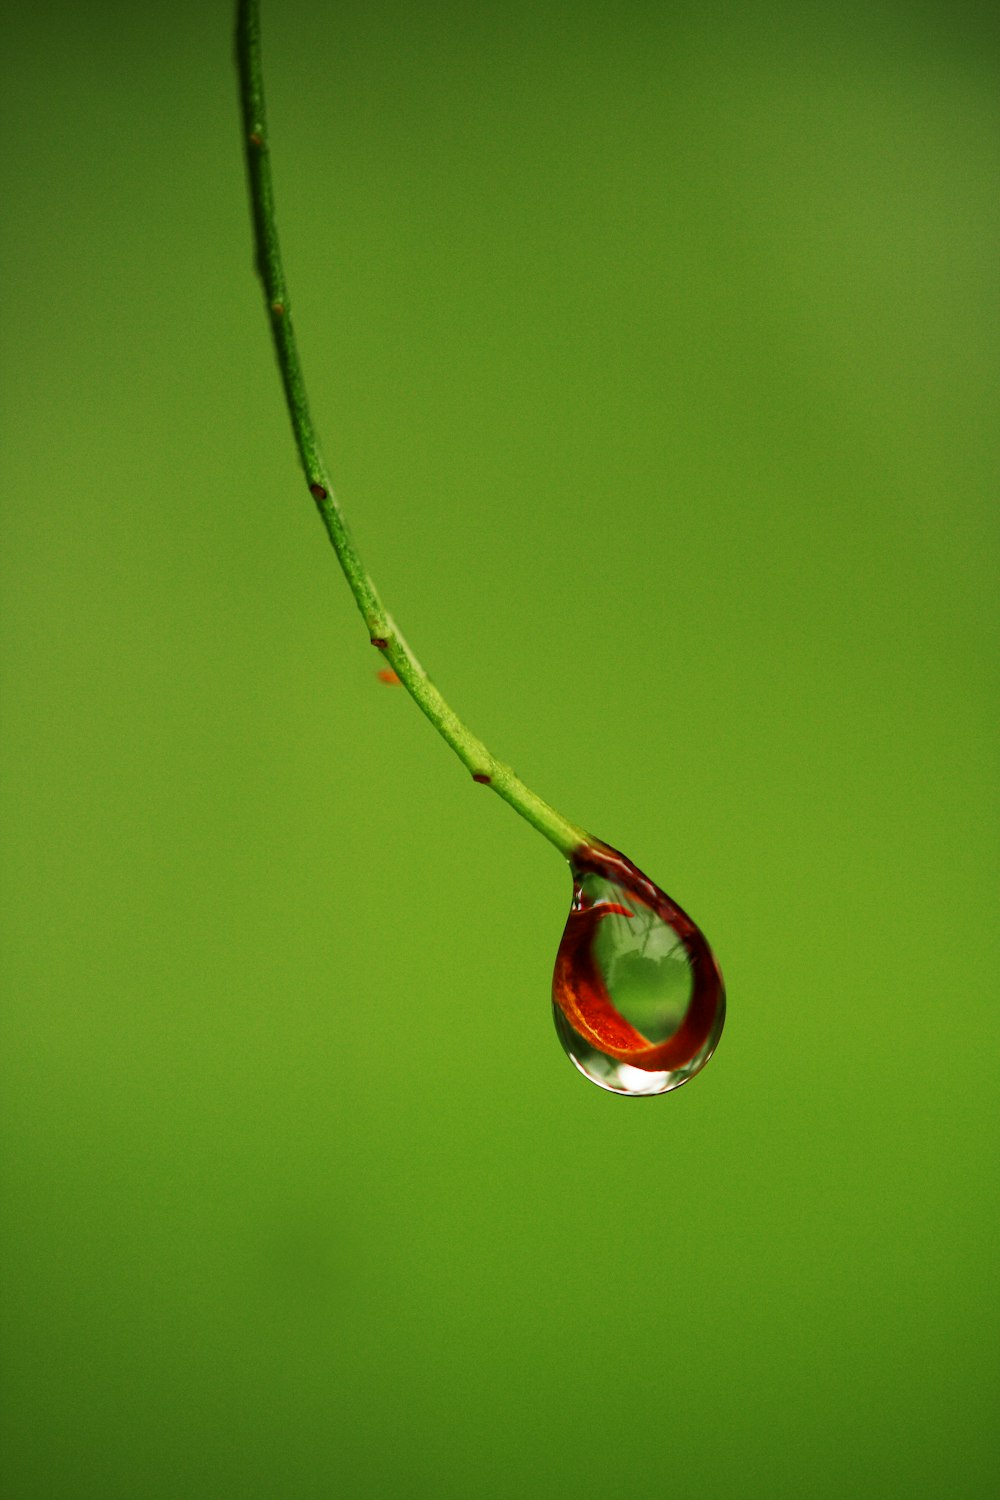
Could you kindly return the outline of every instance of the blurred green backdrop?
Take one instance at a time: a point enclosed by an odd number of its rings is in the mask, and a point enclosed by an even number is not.
[[[987,774],[996,380],[997,76],[994,9],[956,3],[578,4],[265,3],[265,50],[279,215],[312,401],[355,536],[417,652],[470,725],[558,807],[634,857],[706,926],[729,982],[730,1018],[716,1060],[680,1094],[638,1103],[603,1094],[579,1078],[554,1041],[547,989],[570,886],[556,854],[463,772],[401,692],[388,689],[299,479],[251,261],[227,5],[3,7],[4,854],[4,1493],[26,1497],[683,1497],[984,1496],[994,1483],[996,1004],[993,948],[995,813]]]

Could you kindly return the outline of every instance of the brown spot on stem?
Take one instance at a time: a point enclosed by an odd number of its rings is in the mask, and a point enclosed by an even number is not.
[[[256,131],[250,133],[248,138],[251,145],[257,148],[263,147],[264,142],[262,136]]]
[[[372,646],[378,649],[385,649],[388,645],[388,641],[386,638],[379,636],[370,637]]]
[[[313,483],[309,485],[310,491],[314,499],[319,502],[327,498],[328,493],[325,487],[319,483]]]
[[[280,318],[284,316],[285,312],[285,305],[280,301],[276,301],[271,304],[271,312],[275,317]]]
[[[491,784],[491,776],[486,773],[472,773],[472,778],[476,783],[486,785]]]

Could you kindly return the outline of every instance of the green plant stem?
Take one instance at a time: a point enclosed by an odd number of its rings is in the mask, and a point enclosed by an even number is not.
[[[582,845],[592,845],[590,837],[530,790],[509,766],[497,759],[455,714],[421,666],[385,606],[354,545],[334,491],[311,418],[293,327],[276,226],[261,61],[259,0],[238,0],[236,46],[242,106],[244,136],[257,262],[293,432],[306,481],[374,645],[378,647],[414,700],[477,781],[488,785],[568,858]]]

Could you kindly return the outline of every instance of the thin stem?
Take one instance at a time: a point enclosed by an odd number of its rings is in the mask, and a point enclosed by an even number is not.
[[[293,432],[306,481],[372,640],[417,704],[477,781],[489,786],[567,857],[593,840],[530,790],[509,766],[497,759],[457,716],[424,671],[385,606],[353,542],[334,491],[311,418],[293,326],[276,225],[261,62],[259,0],[238,0],[236,42],[246,155],[257,262]]]

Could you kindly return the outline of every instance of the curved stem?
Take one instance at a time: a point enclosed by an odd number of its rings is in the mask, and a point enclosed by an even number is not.
[[[337,501],[310,415],[304,381],[295,338],[276,225],[264,97],[260,37],[259,0],[238,0],[236,40],[246,156],[257,262],[293,431],[306,481],[368,630],[369,636],[429,720],[477,780],[488,785],[568,858],[582,845],[590,846],[590,837],[531,791],[509,766],[497,759],[457,716],[428,677],[384,605],[356,549]]]

